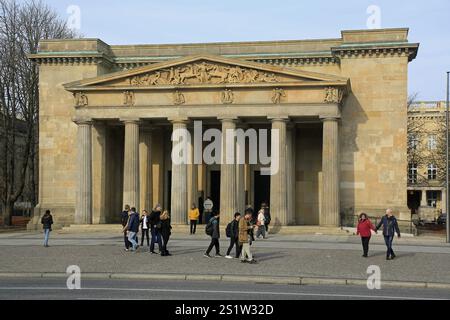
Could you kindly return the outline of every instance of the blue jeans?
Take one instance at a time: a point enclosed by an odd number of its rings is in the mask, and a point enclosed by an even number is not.
[[[392,250],[392,245],[394,237],[394,235],[390,235],[392,236],[384,236],[385,243],[387,248],[387,254],[386,252],[387,257],[394,255],[393,248]]]
[[[136,234],[138,233],[129,231],[128,234],[128,239],[129,241],[132,245],[132,249],[133,251],[137,249],[136,248],[138,244],[136,240]]]
[[[158,244],[159,251],[162,251],[162,244],[161,235],[159,231],[154,227],[152,227],[151,230],[151,237],[150,252],[154,252],[155,242]]]
[[[44,246],[48,246],[49,237],[50,231],[50,229],[46,229],[48,228],[44,229]]]

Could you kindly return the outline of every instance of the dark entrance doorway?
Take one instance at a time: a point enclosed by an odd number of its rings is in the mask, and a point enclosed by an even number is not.
[[[210,171],[210,192],[209,196],[213,202],[213,211],[219,210],[220,208],[220,171],[218,170],[213,170],[215,171]]]
[[[270,175],[261,175],[261,171],[254,171],[254,210],[256,211],[260,209],[261,205],[262,202],[266,202],[269,206],[270,202]]]
[[[171,211],[171,201],[172,193],[171,195],[172,185],[172,172],[170,169],[167,173],[167,207],[170,213]]]

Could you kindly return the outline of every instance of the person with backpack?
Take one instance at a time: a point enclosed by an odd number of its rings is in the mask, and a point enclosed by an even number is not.
[[[131,244],[128,240],[127,230],[125,228],[126,224],[127,226],[130,211],[130,207],[127,203],[124,208],[124,212],[123,210],[120,217],[121,218],[121,222],[123,229],[124,241],[125,247],[125,251],[128,251]]]
[[[144,238],[146,237],[147,246],[149,246],[149,214],[147,210],[143,210],[142,213],[143,213],[140,220],[142,234],[141,241],[141,246],[143,246],[144,242]]]
[[[238,241],[239,235],[238,230],[239,221],[241,217],[241,214],[237,211],[234,215],[234,219],[227,225],[226,230],[226,236],[231,239],[230,240],[230,244],[227,251],[225,258],[230,259],[232,259],[232,256],[230,256],[231,251],[234,246],[236,246],[235,253],[235,257],[239,259],[241,248]]]
[[[161,224],[161,228],[160,232],[162,237],[163,245],[161,252],[161,256],[171,256],[171,255],[167,249],[167,245],[171,234],[171,231],[172,227],[170,221],[170,216],[168,210],[164,210],[160,217]]]
[[[46,210],[45,213],[41,219],[41,222],[43,226],[44,234],[44,247],[49,247],[48,243],[49,239],[50,232],[52,231],[51,227],[53,223],[53,220],[50,210]]]
[[[238,233],[238,237],[239,245],[242,247],[240,257],[242,263],[247,263],[254,264],[258,262],[253,258],[250,248],[250,243],[251,239],[250,234],[254,227],[255,226],[250,224],[250,220],[252,219],[252,215],[250,211],[246,211],[244,218],[239,220]]]
[[[212,258],[209,254],[213,247],[215,247],[216,252],[215,257],[223,257],[220,253],[220,247],[219,240],[220,236],[219,221],[220,214],[217,210],[211,219],[210,219],[205,228],[205,233],[210,236],[211,236],[211,241],[209,246],[207,250],[204,255],[204,257]]]
[[[387,247],[386,260],[393,260],[396,256],[392,248],[393,239],[396,232],[399,238],[401,237],[399,228],[397,220],[393,215],[392,209],[386,209],[386,215],[382,217],[381,221],[380,221],[375,230],[377,232],[380,227],[383,226],[383,234],[386,246]]]
[[[151,213],[149,217],[150,224],[151,240],[149,251],[152,254],[158,254],[154,251],[155,243],[159,244],[158,245],[159,251],[161,254],[162,250],[161,228],[162,227],[160,218],[161,212],[161,205],[157,204],[154,209]]]
[[[190,233],[191,235],[195,234],[196,230],[196,226],[200,215],[199,209],[196,207],[195,203],[193,203],[190,210],[189,209],[189,214],[188,214],[190,222]]]
[[[134,207],[132,207],[130,213],[127,225],[124,228],[124,232],[128,232],[128,240],[131,244],[132,246],[131,251],[135,252],[138,248],[139,247],[138,243],[136,239],[136,234],[138,233],[139,227],[139,215]]]
[[[369,245],[370,239],[372,234],[371,231],[375,231],[375,227],[365,213],[361,213],[359,217],[359,221],[357,227],[357,232],[356,234],[361,236],[362,245],[363,249],[363,257],[367,258],[368,257]]]

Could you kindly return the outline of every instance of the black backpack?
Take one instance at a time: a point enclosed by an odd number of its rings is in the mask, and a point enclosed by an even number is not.
[[[231,230],[233,226],[233,221],[231,222],[227,225],[225,230],[226,234],[227,237],[230,238],[231,238]]]
[[[205,232],[208,236],[212,236],[213,232],[213,223],[212,225],[213,218],[209,220],[205,228]]]

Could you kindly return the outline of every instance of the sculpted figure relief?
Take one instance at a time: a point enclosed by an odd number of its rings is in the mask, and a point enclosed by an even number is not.
[[[173,97],[173,103],[176,105],[180,105],[186,103],[185,98],[183,94],[177,90],[177,91],[174,92]]]
[[[222,103],[227,104],[232,104],[234,100],[234,96],[233,92],[229,89],[225,89],[225,90],[221,92],[221,99]]]
[[[124,94],[124,100],[123,104],[126,106],[133,106],[135,102],[134,92],[130,91],[125,91]]]
[[[86,94],[81,92],[76,92],[74,95],[75,102],[75,106],[78,107],[84,107],[88,106],[88,98]]]
[[[232,83],[280,82],[274,73],[263,72],[253,69],[236,66],[231,66],[202,62],[200,63],[193,63],[177,67],[171,67],[168,69],[159,70],[151,73],[132,77],[129,81],[132,86],[145,86],[171,84],[175,85],[184,84],[190,84],[209,83],[213,84]]]
[[[324,101],[328,103],[341,103],[343,96],[343,91],[333,87],[328,87],[326,88],[325,89],[325,96]]]
[[[273,103],[275,104],[279,104],[281,102],[281,98],[284,97],[286,97],[286,94],[284,90],[279,88],[275,88],[277,89],[274,89],[272,94],[272,98],[271,98]]]

